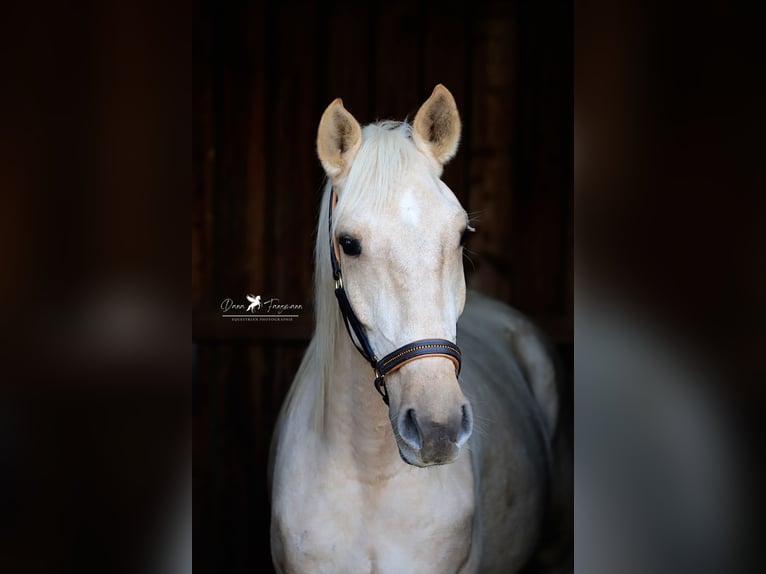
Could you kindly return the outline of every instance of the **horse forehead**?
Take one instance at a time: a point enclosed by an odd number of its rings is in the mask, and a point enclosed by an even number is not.
[[[421,213],[422,209],[421,206],[422,200],[419,201],[415,196],[414,190],[408,186],[403,189],[398,202],[398,209],[399,217],[403,223],[415,226],[420,224]]]
[[[390,204],[388,218],[394,219],[403,225],[412,227],[435,226],[441,222],[447,225],[459,209],[459,204],[453,205],[438,186],[425,182],[418,181],[413,183],[402,186]]]

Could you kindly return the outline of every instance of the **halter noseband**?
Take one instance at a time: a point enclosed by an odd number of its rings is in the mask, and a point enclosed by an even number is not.
[[[371,365],[376,377],[374,383],[376,389],[381,396],[385,404],[390,404],[385,381],[385,376],[399,369],[407,363],[426,356],[438,356],[451,359],[458,375],[461,367],[461,353],[457,345],[446,339],[424,339],[415,341],[398,348],[380,359],[375,354],[367,337],[365,329],[355,314],[346,293],[343,283],[339,259],[340,255],[338,243],[333,233],[332,226],[333,209],[338,200],[334,187],[330,194],[329,218],[330,253],[333,275],[335,282],[335,293],[347,331],[352,342],[364,359]]]

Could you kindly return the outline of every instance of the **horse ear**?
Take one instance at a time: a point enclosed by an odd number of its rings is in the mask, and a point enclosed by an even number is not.
[[[344,107],[341,99],[337,98],[327,107],[320,120],[317,137],[317,153],[324,169],[328,176],[334,180],[345,174],[361,145],[362,139],[362,132],[359,123]]]
[[[434,89],[431,95],[419,109],[414,120],[413,140],[418,148],[432,157],[442,166],[453,157],[457,151],[461,130],[461,122],[454,98],[448,89],[439,83]]]

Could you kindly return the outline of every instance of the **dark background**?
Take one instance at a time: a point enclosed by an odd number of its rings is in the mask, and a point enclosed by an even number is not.
[[[465,262],[469,287],[488,293],[524,311],[540,324],[556,344],[567,368],[567,390],[571,393],[573,347],[572,110],[572,6],[567,2],[280,2],[267,5],[196,0],[193,17],[193,158],[192,271],[194,380],[193,408],[194,564],[205,571],[236,572],[270,569],[266,462],[272,426],[312,331],[312,250],[323,175],[313,147],[322,110],[337,96],[362,125],[379,119],[411,119],[437,83],[443,83],[454,94],[463,122],[461,149],[442,177],[476,220],[477,233],[468,241],[471,262]],[[220,317],[219,303],[228,296],[241,303],[249,292],[305,305],[301,318],[291,323],[233,323]],[[563,410],[568,422],[572,414],[568,393]]]

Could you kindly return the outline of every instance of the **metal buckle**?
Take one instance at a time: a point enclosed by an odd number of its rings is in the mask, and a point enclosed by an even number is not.
[[[336,289],[343,288],[343,285],[342,276],[339,271],[337,279],[335,279],[335,287]]]

